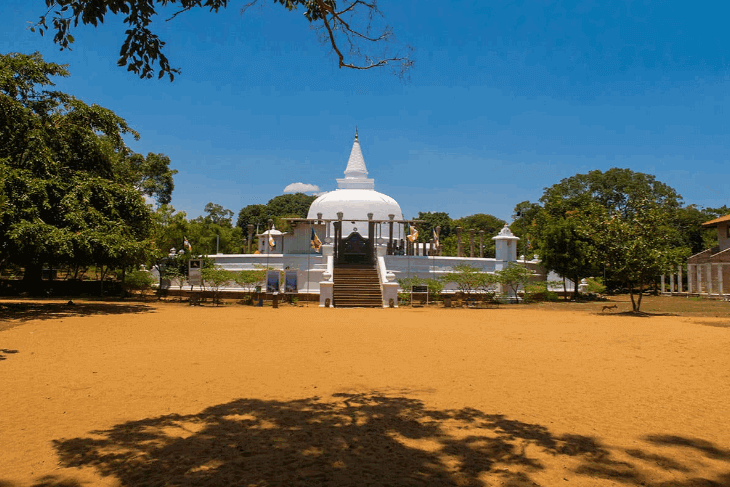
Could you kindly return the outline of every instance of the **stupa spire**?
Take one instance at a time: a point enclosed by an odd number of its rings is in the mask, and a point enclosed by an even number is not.
[[[367,178],[368,173],[359,143],[358,131],[356,127],[355,138],[351,152],[345,172],[345,179],[362,179]]]
[[[364,160],[359,142],[359,136],[357,126],[356,128],[355,137],[350,155],[348,161],[347,166],[344,172],[345,178],[341,179],[337,179],[339,189],[374,189],[374,180],[368,178],[368,172]]]

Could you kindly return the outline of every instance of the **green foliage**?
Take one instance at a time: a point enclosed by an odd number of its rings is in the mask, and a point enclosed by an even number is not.
[[[542,207],[537,203],[532,203],[528,201],[524,201],[517,204],[514,209],[514,214],[515,218],[510,228],[513,234],[521,239],[518,244],[518,255],[524,254],[526,256],[530,256],[537,252],[540,247],[540,241],[538,237],[537,227],[537,223]]]
[[[248,230],[247,226],[250,224],[254,225],[254,232],[257,227],[259,232],[266,231],[269,227],[268,219],[272,219],[277,229],[285,232],[290,230],[288,225],[282,218],[306,218],[309,208],[316,197],[302,193],[296,193],[294,194],[287,194],[274,197],[265,205],[257,204],[246,206],[239,211],[236,226],[241,228],[243,237],[248,237]]]
[[[220,305],[220,291],[226,284],[235,280],[235,273],[216,267],[204,267],[201,272],[202,278],[206,287],[210,288],[213,293],[214,301],[216,305]]]
[[[602,284],[604,283],[600,277],[590,277],[586,279],[587,287],[587,292],[591,294],[602,294],[606,292],[606,286]]]
[[[418,226],[419,232],[418,241],[426,243],[430,241],[433,237],[433,232],[436,227],[440,225],[440,241],[450,236],[453,231],[453,220],[449,217],[448,213],[442,212],[419,212],[417,219],[419,222]]]
[[[256,286],[263,286],[265,281],[266,275],[266,270],[254,270],[252,271],[240,271],[235,273],[235,282],[240,286],[249,291],[253,291]]]
[[[491,215],[485,214],[474,214],[476,215],[467,216],[454,221],[454,227],[462,227],[462,247],[466,255],[469,255],[470,247],[470,230],[475,230],[474,244],[475,252],[475,256],[479,257],[479,231],[484,231],[483,243],[484,247],[483,253],[484,257],[494,258],[495,254],[495,242],[491,239],[503,228],[505,221]]]
[[[231,220],[233,216],[233,211],[224,208],[220,205],[209,202],[204,209],[205,213],[207,214],[204,219],[205,223],[231,227],[232,225]]]
[[[126,133],[138,137],[122,118],[97,105],[88,105],[70,95],[41,89],[52,84],[50,75],[68,76],[64,66],[44,62],[40,55],[9,54],[0,56],[0,199],[3,203],[0,207],[0,265],[11,262],[25,267],[25,280],[38,282],[43,265],[97,265],[124,268],[145,262],[151,244],[147,239],[151,224],[150,211],[135,185],[121,176],[119,162],[130,154],[122,138]]]
[[[518,264],[510,262],[507,266],[495,273],[497,277],[497,281],[504,286],[510,295],[517,298],[517,293],[520,287],[525,287],[533,276],[534,275],[532,271]]]
[[[447,283],[454,283],[459,291],[463,294],[470,296],[479,295],[491,300],[493,299],[496,293],[496,285],[498,281],[497,275],[483,272],[479,269],[467,264],[460,264],[453,267],[453,271],[447,274],[441,278],[442,282]]]
[[[595,260],[606,263],[612,277],[628,286],[634,312],[640,311],[642,292],[645,286],[654,281],[657,276],[667,273],[685,260],[689,253],[689,249],[675,246],[676,239],[676,229],[672,225],[671,213],[666,212],[657,202],[646,198],[636,197],[627,203],[636,210],[625,216],[621,213],[613,213],[599,205],[594,205],[586,215],[582,229],[585,235],[593,240],[592,254]],[[638,286],[638,299],[635,299],[635,291]]]
[[[115,172],[115,178],[132,185],[141,193],[149,197],[154,197],[159,205],[166,205],[170,203],[174,185],[173,177],[178,171],[169,169],[170,159],[166,155],[150,153],[145,157],[139,154],[124,152],[116,155]]]
[[[154,279],[149,272],[145,271],[138,270],[126,273],[123,286],[126,291],[145,291],[150,289],[154,283]]]
[[[557,293],[549,290],[547,281],[539,281],[541,282],[530,283],[525,286],[524,291],[524,303],[545,302],[553,302],[558,301],[559,298]]]

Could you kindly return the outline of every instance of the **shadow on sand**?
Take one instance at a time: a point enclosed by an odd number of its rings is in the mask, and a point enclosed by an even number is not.
[[[0,302],[0,330],[11,328],[25,322],[33,320],[48,320],[79,316],[137,313],[154,312],[154,307],[144,304],[97,302],[87,302],[71,301],[75,304],[70,305],[66,303],[50,303],[39,301],[30,301],[26,302]]]
[[[421,401],[404,397],[392,397],[376,394],[335,394],[331,403],[314,398],[284,402],[244,399],[207,408],[198,414],[182,415],[173,414],[119,424],[107,430],[91,432],[89,437],[57,440],[53,442],[62,467],[94,467],[101,475],[115,477],[123,486],[171,485],[330,486],[363,485],[480,486],[485,485],[536,486],[535,475],[548,469],[561,469],[554,476],[582,479],[601,478],[632,486],[668,487],[673,486],[718,487],[730,485],[730,469],[712,474],[683,463],[681,450],[689,447],[712,459],[730,463],[730,453],[704,440],[658,435],[645,438],[650,447],[661,447],[662,455],[637,449],[611,451],[596,438],[577,435],[558,435],[541,425],[517,421],[498,414],[487,414],[475,409],[443,410],[427,409]],[[45,477],[35,487],[76,487],[75,479]],[[683,477],[681,483],[653,480],[645,467],[661,468],[666,478]],[[0,487],[10,487],[10,483],[0,481]],[[551,459],[549,466],[539,459]]]

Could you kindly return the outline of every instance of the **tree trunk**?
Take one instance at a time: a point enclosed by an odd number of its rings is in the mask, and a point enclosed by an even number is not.
[[[569,300],[567,291],[566,282],[566,278],[567,277],[563,276],[563,288],[564,300],[567,301]]]
[[[633,284],[629,284],[629,291],[632,305],[632,309],[635,313],[637,310],[637,306],[634,297],[634,293]]]
[[[635,312],[639,312],[643,295],[643,287],[644,283],[642,279],[640,282],[639,293],[637,304],[635,310]]]
[[[574,301],[576,301],[578,300],[579,280],[579,276],[575,275],[577,276],[574,276]]]

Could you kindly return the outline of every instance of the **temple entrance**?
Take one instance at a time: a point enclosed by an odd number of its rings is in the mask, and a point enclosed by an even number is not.
[[[357,232],[353,232],[348,236],[340,240],[340,246],[338,254],[337,264],[355,264],[366,265],[374,263],[371,240],[365,238]]]
[[[334,230],[334,261],[335,265],[365,265],[370,266],[374,265],[376,260],[375,251],[375,228],[373,222],[368,222],[370,238],[366,238],[356,231],[351,233],[346,237],[342,237],[342,221],[333,222]]]

